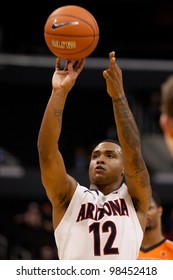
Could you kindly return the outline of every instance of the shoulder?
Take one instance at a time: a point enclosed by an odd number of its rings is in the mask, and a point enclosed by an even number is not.
[[[170,239],[165,239],[165,244],[173,249],[173,241],[169,240]]]
[[[116,190],[120,193],[121,193],[121,195],[130,197],[131,198],[127,185],[125,183],[121,183],[123,184],[119,187],[120,188]]]
[[[84,186],[78,183],[77,184],[77,185],[75,193],[76,197],[78,195],[93,194],[97,194],[97,191],[90,189],[89,188],[89,187]]]

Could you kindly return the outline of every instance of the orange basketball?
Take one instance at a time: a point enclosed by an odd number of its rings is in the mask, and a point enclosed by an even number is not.
[[[63,6],[53,11],[49,16],[45,24],[44,29],[44,37],[47,45],[49,49],[54,55],[63,59],[70,60],[78,60],[84,58],[88,56],[93,52],[96,47],[98,43],[99,37],[99,28],[97,22],[94,17],[90,12],[83,8],[79,6],[71,5],[66,5],[68,6]]]

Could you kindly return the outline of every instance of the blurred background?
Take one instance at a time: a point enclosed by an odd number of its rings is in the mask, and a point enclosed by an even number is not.
[[[106,92],[105,83],[101,72],[108,67],[108,53],[115,49],[118,62],[123,71],[124,79],[124,85],[129,103],[139,128],[141,135],[143,154],[150,172],[153,189],[159,193],[164,207],[163,220],[164,234],[173,240],[173,161],[165,145],[159,125],[160,105],[160,85],[173,71],[173,1],[145,0],[110,0],[94,1],[43,1],[38,6],[33,0],[21,3],[17,0],[10,3],[4,2],[0,10],[0,259],[57,259],[51,220],[51,207],[41,183],[38,160],[37,145],[37,136],[45,108],[51,92],[51,80],[55,64],[55,57],[48,49],[44,40],[44,25],[50,13],[58,7],[66,5],[79,5],[89,10],[97,20],[100,31],[100,36],[98,46],[86,61],[86,66],[67,102],[64,113],[60,145],[69,173],[73,175],[83,184],[89,185],[87,169],[91,150],[96,142],[108,137],[116,138],[113,116],[112,105]]]

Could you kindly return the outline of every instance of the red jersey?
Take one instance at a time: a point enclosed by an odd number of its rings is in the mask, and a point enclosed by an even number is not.
[[[173,241],[171,241],[165,238],[166,239],[164,239],[158,243],[148,248],[145,248],[141,247],[140,250],[138,257],[138,259],[147,260],[151,259],[152,260],[173,260]]]

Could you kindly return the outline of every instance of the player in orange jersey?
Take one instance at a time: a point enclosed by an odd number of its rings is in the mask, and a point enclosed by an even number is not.
[[[164,138],[169,151],[172,157],[173,157],[173,75],[172,75],[168,77],[168,78],[161,86],[161,109],[160,122],[160,126],[163,132]]]
[[[138,259],[143,259],[150,260],[148,259],[157,260],[157,259],[164,260],[173,260],[173,242],[165,238],[162,231],[162,222],[161,217],[162,219],[163,208],[162,208],[160,199],[157,193],[153,191],[151,202],[148,210],[147,217],[147,224],[139,254]]]

